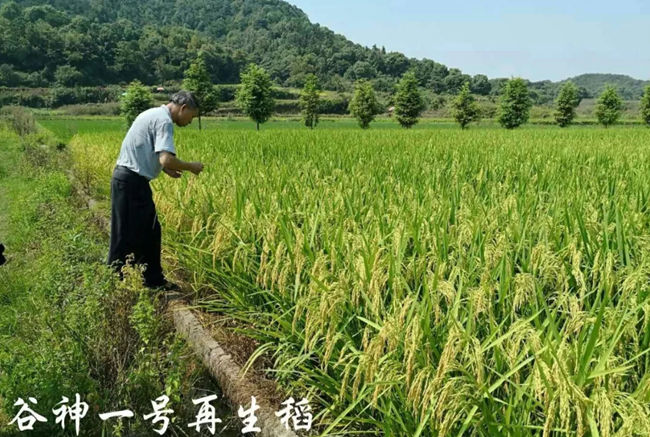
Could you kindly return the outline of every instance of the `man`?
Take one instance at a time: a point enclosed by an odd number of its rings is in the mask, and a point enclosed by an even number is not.
[[[177,286],[165,279],[161,265],[161,231],[149,183],[163,171],[172,178],[179,178],[182,171],[189,171],[196,175],[200,174],[203,169],[203,164],[199,162],[186,162],[177,158],[173,138],[173,125],[186,126],[190,124],[193,118],[199,115],[199,102],[191,92],[181,91],[172,96],[168,104],[146,110],[137,116],[124,138],[111,181],[111,231],[108,264],[118,270],[125,264],[128,255],[133,254],[135,263],[145,264],[144,279],[145,286],[156,289],[177,290]]]

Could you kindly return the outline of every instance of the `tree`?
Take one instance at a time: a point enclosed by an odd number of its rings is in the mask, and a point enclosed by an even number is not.
[[[419,116],[425,108],[423,99],[418,89],[418,81],[415,73],[412,71],[404,74],[397,86],[397,92],[395,96],[395,114],[398,121],[402,127],[409,128],[416,124]]]
[[[395,77],[398,77],[405,73],[410,67],[410,62],[408,58],[403,54],[398,52],[389,52],[384,58],[385,73],[386,73]]]
[[[304,120],[306,126],[312,129],[319,123],[319,116],[320,96],[319,92],[320,88],[317,77],[313,74],[309,74],[306,78],[305,84],[300,97],[300,104]]]
[[[650,126],[650,85],[646,86],[644,94],[641,100],[640,109],[641,114],[642,118],[646,124]]]
[[[348,109],[352,115],[356,117],[361,128],[366,129],[380,111],[380,107],[376,99],[375,93],[371,83],[365,80],[360,80],[355,85],[355,91],[352,100],[350,101]]]
[[[124,115],[129,128],[137,116],[139,114],[145,110],[150,108],[155,104],[151,93],[148,88],[143,85],[140,81],[136,80],[130,83],[125,93],[122,95],[120,108],[122,115]]]
[[[600,96],[597,103],[596,114],[598,120],[605,128],[617,122],[620,116],[623,105],[623,102],[616,90],[613,86],[607,86],[606,88]]]
[[[486,75],[480,74],[476,74],[472,79],[470,85],[471,92],[480,95],[488,95],[491,90],[491,84],[488,79]]]
[[[218,102],[217,94],[214,86],[210,78],[203,56],[199,55],[191,64],[184,74],[183,87],[184,89],[192,92],[199,99],[199,115],[206,114],[216,109]],[[201,120],[199,116],[199,130],[201,130]]]
[[[365,79],[369,79],[374,78],[377,74],[375,69],[369,62],[363,61],[358,61],[353,65],[346,71],[345,76],[346,77],[352,80]]]
[[[70,20],[67,15],[63,12],[54,8],[53,6],[45,4],[46,5],[31,6],[24,9],[23,15],[27,21],[34,22],[41,20],[54,27],[61,26],[67,24]]]
[[[241,74],[241,85],[236,93],[236,102],[243,112],[256,122],[256,129],[259,130],[259,125],[267,121],[273,112],[274,102],[271,92],[272,82],[267,72],[262,68],[254,64],[250,64]]]
[[[476,101],[474,97],[470,92],[470,84],[466,82],[458,95],[453,102],[453,114],[455,119],[460,125],[463,130],[473,121],[476,121],[479,116],[479,109]]]
[[[0,7],[0,16],[1,16],[9,20],[13,20],[20,17],[23,15],[21,7],[17,3],[13,1],[9,1]]]
[[[471,81],[471,77],[469,75],[463,74],[459,69],[453,68],[449,70],[449,73],[442,81],[443,86],[448,93],[453,94],[457,94],[461,89],[465,82]]]
[[[562,86],[555,103],[556,103],[555,119],[560,127],[565,127],[571,124],[576,115],[576,109],[580,102],[579,91],[576,85],[573,82],[569,81]]]
[[[4,86],[12,87],[18,85],[21,81],[21,75],[15,71],[12,65],[8,64],[0,64],[0,83]]]
[[[504,127],[508,129],[513,129],[527,122],[529,118],[529,112],[532,104],[526,82],[520,78],[513,78],[506,83],[503,94],[501,98],[498,121]]]
[[[83,80],[83,76],[76,68],[69,65],[62,65],[57,68],[54,74],[55,80],[57,86],[69,87],[77,85]]]

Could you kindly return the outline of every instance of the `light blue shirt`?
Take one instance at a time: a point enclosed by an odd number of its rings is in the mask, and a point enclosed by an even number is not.
[[[165,104],[159,107],[148,109],[138,115],[133,122],[123,141],[118,159],[117,164],[128,168],[149,180],[155,179],[162,170],[159,160],[159,153],[164,151],[176,154],[173,138],[173,123],[169,109]]]

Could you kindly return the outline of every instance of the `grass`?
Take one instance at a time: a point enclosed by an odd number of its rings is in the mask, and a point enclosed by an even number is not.
[[[203,161],[207,168],[198,179],[186,174],[178,181],[162,179],[155,181],[156,201],[163,220],[164,243],[191,273],[204,309],[222,312],[251,326],[244,332],[262,342],[261,350],[275,358],[274,375],[288,390],[311,399],[323,434],[430,435],[647,435],[650,431],[650,356],[650,232],[649,206],[650,130],[639,128],[529,128],[513,131],[494,129],[353,130],[349,129],[265,129],[261,132],[221,129],[177,129],[176,140],[180,158]],[[120,132],[79,135],[71,142],[78,169],[98,195],[104,195],[122,136]]]
[[[123,118],[113,117],[101,118],[97,117],[79,118],[69,117],[64,117],[60,118],[39,118],[39,122],[42,126],[50,131],[61,141],[65,143],[69,142],[72,137],[77,134],[112,131],[119,132],[125,132],[125,124]]]
[[[141,419],[151,408],[151,401],[163,393],[168,393],[176,416],[168,433],[172,435],[185,435],[187,425],[196,413],[190,397],[198,398],[214,387],[182,341],[174,335],[157,299],[144,291],[133,274],[126,283],[118,283],[104,265],[108,238],[97,230],[88,212],[74,201],[73,189],[63,171],[69,164],[69,156],[53,147],[40,146],[48,137],[46,132],[21,138],[0,124],[0,239],[7,247],[8,263],[0,268],[0,435],[69,435],[70,423],[66,423],[67,434],[56,424],[51,411],[64,395],[73,400],[76,392],[89,406],[88,415],[81,421],[81,435],[142,435],[151,432],[152,424]],[[16,425],[8,425],[19,410],[13,404],[19,397],[26,400],[31,396],[38,400],[37,406],[29,405],[49,420],[46,424],[36,424],[33,432],[19,432]],[[100,422],[97,413],[131,408],[137,416],[132,420]],[[228,411],[217,405],[224,417]]]

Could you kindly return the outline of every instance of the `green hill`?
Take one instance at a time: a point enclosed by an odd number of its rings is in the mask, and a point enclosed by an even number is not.
[[[251,61],[264,67],[279,86],[301,87],[307,74],[316,73],[325,89],[349,92],[355,79],[369,79],[378,91],[392,93],[396,82],[405,71],[414,69],[421,87],[438,94],[455,94],[466,81],[470,82],[473,94],[497,95],[506,79],[489,79],[484,75],[470,76],[429,59],[418,60],[397,52],[387,52],[384,48],[360,46],[322,26],[312,23],[302,10],[282,0],[196,0],[176,1],[154,0],[0,0],[0,25],[5,31],[0,34],[0,87],[66,87],[123,84],[138,79],[149,85],[179,83],[191,60],[202,52],[215,84],[238,83],[240,70]],[[607,83],[615,85],[625,99],[639,99],[645,82],[621,75],[601,74],[585,74],[571,79],[582,89],[583,97],[596,97]],[[541,81],[529,83],[535,104],[546,104],[553,101],[562,82]]]
[[[255,62],[267,69],[278,85],[301,86],[306,74],[315,72],[327,89],[347,89],[354,80],[364,78],[373,80],[377,89],[389,91],[404,72],[411,68],[416,70],[421,85],[439,92],[454,92],[470,77],[431,60],[415,60],[396,52],[387,53],[383,48],[369,48],[356,44],[320,25],[312,23],[300,9],[280,0],[194,0],[175,2],[158,0],[126,1],[104,0],[26,0],[12,1],[0,0],[0,26],[13,31],[0,34],[0,81],[6,85],[47,86],[56,82],[65,85],[93,85],[124,82],[137,78],[151,84],[181,79],[188,62],[199,52],[205,53],[215,83],[231,83],[237,80],[240,69],[248,62]],[[476,91],[486,92],[487,77],[479,75],[473,80],[478,84]]]
[[[608,85],[612,85],[616,87],[623,98],[630,100],[635,100],[640,98],[643,94],[645,86],[650,85],[650,81],[644,81],[636,79],[626,75],[616,74],[584,74],[568,79],[574,82],[577,86],[585,89],[590,97],[597,97],[604,89]]]
[[[597,98],[608,84],[615,87],[621,96],[626,100],[638,100],[643,94],[645,86],[650,85],[650,81],[644,81],[633,78],[629,76],[617,74],[584,74],[561,81],[553,82],[548,80],[532,82],[528,81],[528,85],[533,99],[536,104],[552,104],[558,93],[561,86],[567,81],[571,80],[579,87],[582,98],[589,99]],[[490,79],[491,95],[498,95],[501,89],[508,79],[504,78]]]

